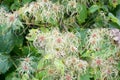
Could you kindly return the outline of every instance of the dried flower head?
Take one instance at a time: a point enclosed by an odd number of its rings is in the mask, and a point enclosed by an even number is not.
[[[34,59],[31,57],[27,57],[25,58],[21,58],[21,61],[19,67],[18,66],[17,70],[21,75],[26,73],[29,74],[33,73],[35,69],[34,70],[33,65],[35,64],[32,60]]]
[[[96,57],[96,58],[92,60],[91,66],[94,67],[100,67],[105,64],[104,63],[104,62],[102,58]]]
[[[87,69],[88,65],[87,61],[82,60],[78,60],[80,61],[75,65],[77,71],[79,71],[81,73],[85,73]]]
[[[72,1],[72,0],[68,2],[68,5],[74,8],[76,8],[76,4],[77,4],[75,0]]]
[[[72,79],[71,75],[67,74],[66,73],[65,78],[67,80],[72,80]]]
[[[101,69],[101,74],[103,78],[112,79],[112,78],[117,76],[118,74],[118,70],[114,67],[109,65],[108,67],[107,65]]]

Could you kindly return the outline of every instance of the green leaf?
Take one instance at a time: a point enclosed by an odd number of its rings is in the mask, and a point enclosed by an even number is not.
[[[6,26],[5,24],[4,26],[0,26],[1,31],[0,29],[1,33],[0,31],[0,54],[3,53],[10,53],[13,48],[15,44],[14,41],[15,43],[15,37],[13,33],[12,32],[11,26],[9,30],[9,28],[5,28]]]
[[[31,2],[33,0],[22,0],[23,4],[25,4]]]
[[[117,24],[113,22],[110,22],[109,25],[110,28],[116,28],[120,29],[120,26]]]
[[[52,59],[54,57],[53,54],[49,53],[50,54],[47,54],[43,57],[46,59]]]
[[[54,63],[57,69],[61,71],[62,75],[64,74],[64,65],[62,61],[62,60],[55,59]]]
[[[118,24],[120,27],[120,20],[111,13],[108,14],[108,15],[111,21]]]
[[[118,69],[120,72],[120,60],[118,63]]]
[[[38,33],[38,29],[31,29],[30,28],[29,33],[26,37],[27,40],[30,41],[34,41]]]
[[[18,18],[17,20],[13,22],[12,27],[13,30],[20,30],[21,28],[25,28],[24,27],[22,23]]]
[[[40,72],[36,74],[36,78],[40,80],[42,80],[43,77],[47,75],[47,71],[45,70],[41,71]]]
[[[85,20],[87,17],[87,10],[86,6],[81,4],[81,5],[78,6],[78,12],[77,19],[80,24],[84,22],[85,22]]]
[[[45,59],[41,59],[38,63],[37,69],[42,69],[44,67],[44,63]]]
[[[49,31],[49,29],[44,27],[41,27],[40,30],[45,33]]]
[[[85,57],[89,58],[93,57],[93,51],[87,50],[85,51],[84,52],[81,57]]]
[[[116,12],[116,16],[120,21],[120,6],[119,4],[118,9],[116,9],[117,11]],[[119,1],[120,1],[120,0],[119,0]]]
[[[46,74],[47,76],[47,70],[42,69],[45,67],[44,60],[45,59],[41,59],[38,63],[37,69],[40,70],[39,73],[36,74],[36,78],[40,80],[42,80],[42,79]]]
[[[16,77],[15,74],[17,73],[13,72],[9,74],[8,74],[6,78],[5,76],[5,80],[21,80],[21,79]]]
[[[21,6],[22,5],[18,2],[14,2],[10,7],[11,10],[18,10]]]
[[[80,29],[80,33],[79,33],[81,41],[81,42],[80,46],[81,44],[83,48],[84,46],[86,41],[87,33],[87,29]]]
[[[100,7],[97,5],[93,5],[89,8],[89,12],[92,13],[96,12]]]
[[[81,76],[80,75],[80,80],[90,80],[90,75],[86,74]]]
[[[9,61],[10,57],[9,55],[4,55],[0,54],[0,74],[3,73],[5,73],[7,70],[8,72],[8,70],[11,66],[12,65],[10,59]]]

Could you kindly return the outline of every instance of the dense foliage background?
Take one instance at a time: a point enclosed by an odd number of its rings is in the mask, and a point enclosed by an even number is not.
[[[0,80],[120,80],[120,30],[119,32],[120,26],[120,0],[0,0],[0,58]]]

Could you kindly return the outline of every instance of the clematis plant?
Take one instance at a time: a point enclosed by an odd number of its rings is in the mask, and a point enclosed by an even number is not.
[[[35,47],[42,56],[41,60],[39,61],[38,66],[37,68],[39,72],[38,76],[39,76],[43,73],[46,73],[40,77],[37,78],[41,79],[48,79],[49,76],[50,78],[50,80],[55,79],[63,80],[64,79],[71,80],[75,80],[75,79],[79,80],[82,79],[83,76],[91,76],[95,78],[93,79],[113,79],[118,78],[118,71],[117,66],[118,64],[116,58],[116,53],[119,52],[119,47],[117,47],[117,45],[113,43],[114,38],[112,37],[111,36],[111,29],[106,28],[96,29],[90,29],[86,31],[86,40],[83,46],[81,39],[82,32],[81,34],[80,31],[78,35],[78,33],[66,32],[61,32],[57,29],[56,28],[47,32],[35,31],[39,32],[33,37],[32,42],[30,37],[32,37],[31,33],[28,34],[27,39],[31,41],[33,46]],[[83,47],[84,45],[84,48],[80,48]],[[82,55],[81,53],[82,51]]]

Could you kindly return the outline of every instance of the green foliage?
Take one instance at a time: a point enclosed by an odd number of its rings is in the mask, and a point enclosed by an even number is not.
[[[1,54],[0,54],[0,75],[2,73],[6,73],[4,72],[8,71],[12,64],[11,63],[10,56],[8,55],[3,54],[5,55]]]
[[[94,80],[92,79],[99,80],[119,80],[120,76],[119,77],[120,69],[120,61],[119,63],[120,55],[119,57],[120,49],[119,51],[120,45],[120,0],[2,0],[1,3],[0,14],[0,74],[5,74],[5,80]],[[11,66],[14,70],[10,70]]]
[[[77,17],[78,21],[80,24],[84,22],[85,22],[85,20],[87,17],[87,9],[85,5],[80,4],[78,7],[78,12],[79,10]]]
[[[1,40],[0,41],[1,46],[0,44],[0,54],[5,53],[11,53],[9,52],[13,49],[14,45],[14,38],[15,40],[14,35],[12,32],[12,30],[7,29],[5,24],[4,27],[2,24],[0,27],[2,31],[1,30],[0,37]],[[6,28],[6,29],[5,30],[5,28]]]
[[[17,45],[19,44],[15,42],[20,41],[16,38],[18,38],[17,35],[16,36],[14,32],[18,30],[20,30],[21,27],[23,27],[22,23],[18,20],[20,19],[15,19],[13,15],[9,14],[8,14],[4,11],[5,10],[1,8],[2,9],[0,10],[4,12],[1,12],[1,17],[2,15],[4,19],[5,19],[7,20],[2,20],[1,18],[0,31],[0,45],[1,43],[0,48],[0,66],[1,64],[0,71],[1,73],[5,73],[10,67],[11,65],[8,64],[13,64],[11,62],[9,53],[12,51],[15,45]],[[6,17],[6,16],[3,15],[10,15]],[[9,24],[8,22],[9,20]]]
[[[86,74],[84,76],[83,74],[80,78],[80,80],[90,80],[90,75]]]
[[[1,5],[7,6],[6,7],[10,10],[17,10],[24,5],[24,4],[29,3],[32,1],[35,1],[33,0],[2,0]]]
[[[57,69],[61,71],[62,75],[64,75],[64,69],[65,67],[62,61],[63,60],[57,60],[57,58],[54,62],[54,66],[55,65]]]
[[[89,9],[90,14],[91,13],[94,13],[96,11],[100,8],[98,5],[92,5]]]
[[[110,17],[111,21],[119,25],[120,27],[120,20],[117,18],[111,13],[109,13],[108,16]]]
[[[29,30],[29,33],[27,37],[25,38],[30,41],[34,41],[36,37],[36,36],[38,33],[39,32],[38,29],[33,29]]]

